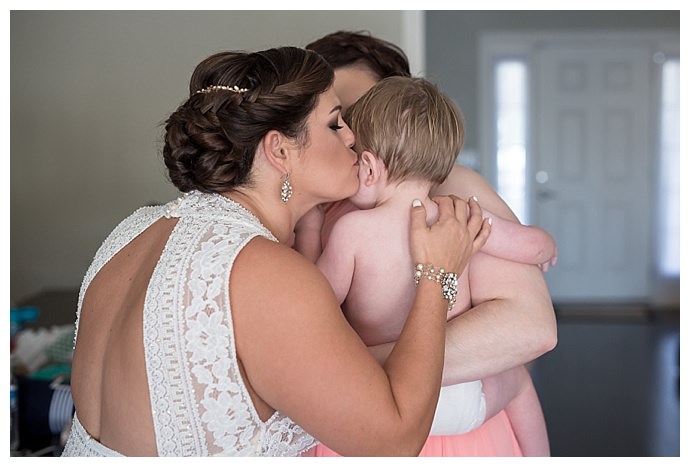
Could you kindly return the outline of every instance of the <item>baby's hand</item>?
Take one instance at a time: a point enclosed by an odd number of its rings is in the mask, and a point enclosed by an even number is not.
[[[552,257],[546,262],[539,265],[541,269],[544,273],[548,271],[550,267],[555,267],[557,263],[558,256],[558,252],[557,247],[554,247],[554,253]]]

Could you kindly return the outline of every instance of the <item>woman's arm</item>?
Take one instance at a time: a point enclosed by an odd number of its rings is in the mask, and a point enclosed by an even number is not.
[[[343,455],[417,455],[428,435],[441,382],[447,301],[442,297],[439,285],[431,281],[422,281],[416,291],[417,295],[399,340],[383,368],[370,355],[361,340],[343,317],[329,284],[315,266],[293,250],[261,238],[251,240],[236,259],[230,281],[237,351],[256,406],[271,407],[290,417],[316,438]],[[445,201],[441,221],[428,229],[423,208],[417,208],[411,233],[411,246],[414,258],[421,262],[443,265],[449,270],[460,271],[472,253],[482,245],[488,232],[475,203],[468,227],[463,227],[465,204],[459,201],[452,211]],[[449,219],[449,212],[454,212],[458,220]]]
[[[478,252],[471,260],[470,269],[473,307],[447,322],[443,386],[478,380],[530,362],[554,348],[557,342],[556,320],[550,296],[542,273],[538,267],[505,260]],[[387,343],[368,348],[378,362],[384,363],[394,343]],[[476,274],[488,274],[490,279],[488,284],[476,286]],[[482,298],[487,300],[479,303]]]
[[[469,277],[473,308],[448,321],[444,375],[444,385],[480,379],[532,361],[555,347],[557,340],[556,320],[550,295],[541,271],[538,267],[500,259],[480,252],[473,256],[469,269]]]

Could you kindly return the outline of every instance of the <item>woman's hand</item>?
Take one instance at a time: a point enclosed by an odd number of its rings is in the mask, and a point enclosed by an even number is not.
[[[430,264],[434,266],[444,268],[446,272],[453,272],[460,274],[465,268],[470,257],[484,245],[490,233],[490,223],[482,218],[481,208],[474,198],[467,202],[453,195],[436,197],[432,198],[439,205],[439,219],[437,223],[429,227],[426,222],[426,212],[423,205],[413,206],[411,214],[410,239],[411,256],[415,263]]]

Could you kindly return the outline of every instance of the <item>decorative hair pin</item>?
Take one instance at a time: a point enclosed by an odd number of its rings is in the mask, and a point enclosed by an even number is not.
[[[241,94],[249,90],[246,88],[239,88],[236,84],[235,86],[215,85],[211,85],[207,87],[196,91],[195,94],[204,93],[210,93],[210,92],[223,90]]]

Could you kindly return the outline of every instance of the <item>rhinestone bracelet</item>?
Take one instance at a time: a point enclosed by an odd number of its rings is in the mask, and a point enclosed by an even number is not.
[[[458,274],[451,272],[445,272],[444,268],[439,268],[432,265],[419,263],[415,266],[414,275],[415,286],[418,286],[421,278],[425,278],[441,285],[443,298],[449,301],[448,310],[449,310],[454,306],[457,297],[458,283]]]

